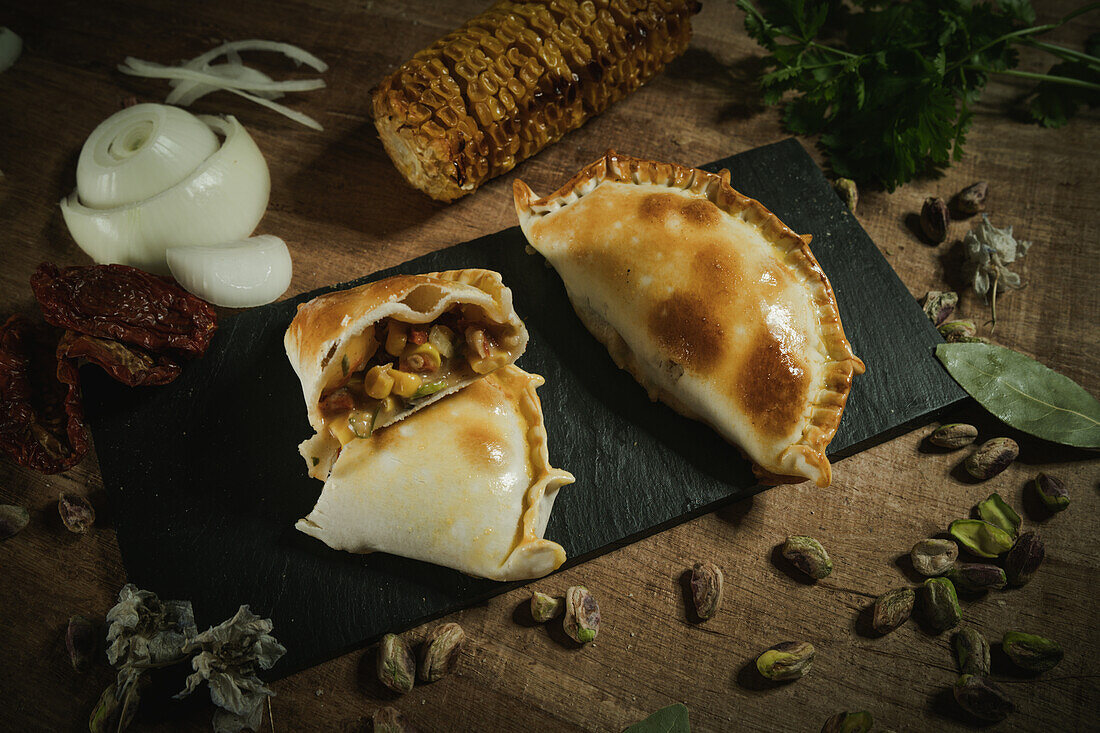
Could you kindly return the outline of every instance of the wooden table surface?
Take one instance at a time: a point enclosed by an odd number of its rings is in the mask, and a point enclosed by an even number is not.
[[[546,628],[516,622],[530,591],[522,588],[453,616],[472,640],[455,675],[394,700],[370,677],[371,651],[357,651],[273,684],[275,730],[364,730],[374,708],[393,703],[425,731],[619,729],[674,701],[688,704],[694,730],[816,730],[837,710],[870,710],[880,730],[966,730],[947,690],[956,677],[947,634],[932,637],[913,622],[883,639],[860,635],[859,615],[873,597],[890,588],[915,583],[899,560],[917,540],[936,534],[994,490],[1025,509],[1025,484],[1041,469],[1064,477],[1074,497],[1069,511],[1043,522],[1024,511],[1027,526],[1042,526],[1047,562],[1028,586],[964,604],[964,621],[996,640],[1008,628],[1038,632],[1062,642],[1067,654],[1059,668],[1033,681],[1001,675],[1019,710],[996,730],[1083,730],[1095,725],[1100,702],[1100,633],[1097,629],[1100,516],[1100,460],[1023,437],[1020,461],[982,485],[960,481],[956,469],[964,454],[921,450],[929,426],[839,463],[831,487],[781,486],[529,586],[558,594],[571,584],[586,584],[599,598],[604,620],[597,641],[581,650],[564,647]],[[288,100],[326,126],[316,133],[223,92],[199,101],[197,112],[237,114],[266,156],[272,176],[271,205],[258,230],[285,238],[296,266],[289,295],[361,275],[516,223],[509,188],[516,174],[544,193],[611,146],[634,155],[697,164],[782,139],[777,112],[761,105],[751,82],[760,69],[760,50],[745,35],[730,2],[704,1],[690,49],[650,84],[511,173],[453,205],[438,204],[405,187],[386,157],[368,117],[369,88],[410,55],[487,6],[487,2],[169,2],[125,0],[105,4],[47,1],[10,6],[0,20],[26,41],[22,58],[0,78],[0,312],[36,312],[27,279],[40,261],[87,264],[62,223],[56,202],[73,188],[76,156],[88,132],[128,100],[161,101],[168,90],[164,81],[133,79],[114,70],[126,55],[166,63],[197,55],[223,39],[266,38],[296,43],[328,61],[327,88]],[[1100,210],[1100,117],[1092,111],[1059,130],[1043,130],[1010,114],[1027,85],[998,79],[991,83],[977,111],[965,158],[938,180],[913,181],[892,194],[863,190],[858,216],[914,296],[961,285],[955,273],[964,224],[953,224],[948,242],[935,248],[917,241],[907,223],[928,195],[948,196],[976,180],[989,180],[991,219],[1035,244],[1020,269],[1029,286],[1000,299],[996,341],[1034,356],[1098,394]],[[0,545],[0,730],[79,730],[112,673],[104,661],[82,676],[70,668],[62,636],[70,613],[102,618],[126,578],[94,453],[71,471],[48,477],[0,461],[0,502],[26,505],[33,514],[27,530]],[[753,659],[772,643],[808,639],[819,651],[811,674],[788,686],[761,688],[751,672]],[[725,570],[727,589],[721,613],[701,626],[687,621],[680,576],[695,560],[713,560]],[[772,561],[773,548],[789,534],[813,534],[831,551],[836,570],[818,585],[803,585]],[[100,509],[101,520],[87,537],[66,533],[55,510],[59,489],[87,494]],[[138,720],[134,730],[209,730],[210,705],[183,705],[171,719]],[[1094,13],[1052,37],[1078,46],[1100,23]],[[982,323],[988,308],[969,291],[960,311]],[[1056,19],[1074,5],[1065,1],[1041,3],[1040,21]],[[984,438],[1012,433],[974,410]],[[259,63],[277,76],[294,76],[280,59],[265,56]],[[1050,60],[1024,53],[1021,68],[1042,72]]]

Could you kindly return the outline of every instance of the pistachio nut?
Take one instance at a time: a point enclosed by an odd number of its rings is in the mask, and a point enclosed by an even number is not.
[[[71,532],[81,534],[86,533],[94,523],[95,517],[95,510],[85,497],[65,491],[59,493],[58,509],[64,526]]]
[[[868,733],[873,725],[872,715],[866,711],[857,712],[843,712],[835,714],[825,724],[822,729],[822,733]]]
[[[717,611],[721,604],[723,591],[723,574],[720,568],[710,562],[694,564],[691,579],[691,588],[695,610],[699,618],[705,620],[711,618]]]
[[[1050,512],[1059,512],[1067,508],[1070,502],[1070,497],[1063,480],[1045,473],[1039,473],[1032,485],[1039,499]]]
[[[1019,446],[1013,439],[1001,437],[992,439],[983,444],[972,454],[966,459],[965,466],[968,473],[974,478],[980,480],[986,480],[1004,471],[1019,455]]]
[[[909,588],[897,588],[889,591],[878,597],[875,602],[873,608],[872,627],[878,634],[887,634],[901,626],[911,615],[915,600],[915,592]]]
[[[955,588],[949,579],[941,577],[927,579],[921,587],[921,602],[923,614],[929,626],[938,633],[956,627],[962,618]]]
[[[416,730],[402,713],[393,707],[383,707],[375,710],[371,715],[373,733],[416,733]]]
[[[969,519],[953,521],[949,527],[949,533],[960,543],[976,556],[987,558],[994,558],[1009,551],[1013,545],[1013,538],[1003,530],[984,521]]]
[[[980,518],[985,521],[998,527],[1015,538],[1017,534],[1021,523],[1021,518],[1004,500],[998,493],[994,492],[988,498],[977,505],[977,511]]]
[[[66,647],[69,653],[72,666],[76,672],[83,673],[90,667],[97,645],[97,636],[94,622],[82,615],[72,615],[69,620],[66,632]]]
[[[597,602],[587,588],[580,586],[572,586],[567,591],[565,602],[565,615],[563,621],[563,627],[567,635],[580,643],[585,643],[595,640],[601,620],[600,610]]]
[[[958,555],[958,546],[952,540],[934,539],[919,540],[913,547],[910,556],[914,569],[923,576],[930,577],[944,574],[953,566]]]
[[[938,327],[952,315],[958,303],[958,294],[953,291],[927,291],[922,307],[925,313],[934,325]]]
[[[457,623],[444,623],[431,630],[421,644],[420,653],[419,678],[426,682],[434,682],[453,671],[460,657],[466,638],[464,631]]]
[[[950,219],[949,211],[946,203],[940,197],[929,197],[924,201],[921,212],[920,219],[921,228],[926,237],[935,244],[941,243],[946,239],[947,229]]]
[[[944,448],[955,449],[963,447],[972,443],[976,440],[978,433],[977,427],[963,423],[949,423],[941,426],[932,433],[929,440],[932,444]]]
[[[757,658],[756,665],[759,672],[763,677],[775,681],[789,681],[801,678],[810,671],[816,651],[811,643],[788,641],[776,645],[767,650]]]
[[[938,326],[938,330],[943,338],[949,343],[961,342],[962,340],[976,337],[977,327],[973,321],[969,320],[954,320],[945,322]]]
[[[990,646],[981,633],[970,627],[965,627],[958,630],[953,636],[954,648],[958,667],[961,673],[983,676],[990,675],[991,665]]]
[[[984,563],[958,563],[945,575],[955,586],[958,592],[975,595],[987,592],[991,590],[1001,590],[1007,585],[1006,571],[996,565]]]
[[[806,536],[789,536],[783,546],[781,552],[784,557],[803,573],[812,579],[819,580],[828,576],[833,568],[831,559],[821,544],[816,539]]]
[[[550,621],[560,613],[564,605],[564,599],[553,597],[547,594],[536,591],[533,591],[531,599],[531,604],[530,608],[532,617],[537,623],[544,623]]]
[[[25,508],[18,505],[0,505],[0,541],[10,538],[24,529],[29,522],[29,511]]]
[[[377,675],[382,684],[391,690],[400,694],[408,693],[413,688],[416,674],[416,664],[408,645],[401,637],[394,634],[386,634],[381,640],[378,652],[377,663]]]
[[[1004,634],[1001,645],[1004,652],[1016,665],[1025,670],[1036,672],[1045,672],[1055,667],[1062,659],[1064,655],[1063,649],[1058,643],[1040,636],[1014,631],[1009,631]]]
[[[985,209],[985,202],[988,192],[988,183],[984,181],[980,181],[969,186],[960,191],[954,198],[954,209],[959,213],[967,216],[977,214]]]
[[[954,697],[961,708],[974,717],[984,722],[996,722],[1004,719],[1015,710],[1014,705],[1001,687],[984,677],[971,674],[963,674],[958,679],[953,688]]]
[[[839,178],[834,181],[833,186],[838,195],[844,202],[850,212],[855,213],[858,205],[858,189],[856,184],[852,179],[846,178]]]
[[[1045,554],[1045,545],[1037,533],[1033,531],[1029,531],[1020,536],[1006,557],[1004,563],[1006,577],[1008,582],[1014,586],[1020,586],[1026,584],[1044,560]]]

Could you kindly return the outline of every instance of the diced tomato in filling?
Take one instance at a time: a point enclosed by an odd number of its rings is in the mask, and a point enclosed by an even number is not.
[[[424,327],[413,327],[409,333],[409,341],[417,345],[422,345],[428,341],[429,333],[429,329]]]

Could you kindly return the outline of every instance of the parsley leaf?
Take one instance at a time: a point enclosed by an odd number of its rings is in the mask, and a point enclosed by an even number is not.
[[[876,183],[891,191],[916,176],[936,173],[961,158],[972,119],[971,107],[978,101],[991,73],[1003,73],[1040,81],[1028,106],[1035,119],[1047,126],[1059,126],[1081,107],[1100,104],[1100,36],[1091,38],[1084,53],[1037,41],[1034,37],[1058,27],[1079,14],[1100,8],[1100,2],[1084,6],[1056,23],[1034,26],[1035,12],[1029,0],[912,0],[903,4],[878,0],[853,0],[854,11],[829,0],[760,0],[760,10],[753,0],[737,0],[736,6],[744,12],[746,32],[769,52],[759,81],[766,105],[783,105],[783,123],[791,133],[817,136],[836,175]],[[1016,71],[1019,45],[1024,44],[1039,48],[1062,59],[1047,75]]]

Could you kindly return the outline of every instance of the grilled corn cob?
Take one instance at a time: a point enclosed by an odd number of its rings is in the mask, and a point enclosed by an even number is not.
[[[541,0],[520,3],[504,0],[423,50],[380,83],[372,92],[373,116],[384,146],[397,167],[410,183],[437,200],[452,201],[475,190],[488,179],[504,173],[646,82],[686,49],[691,36],[690,17],[700,9],[697,0]]]

